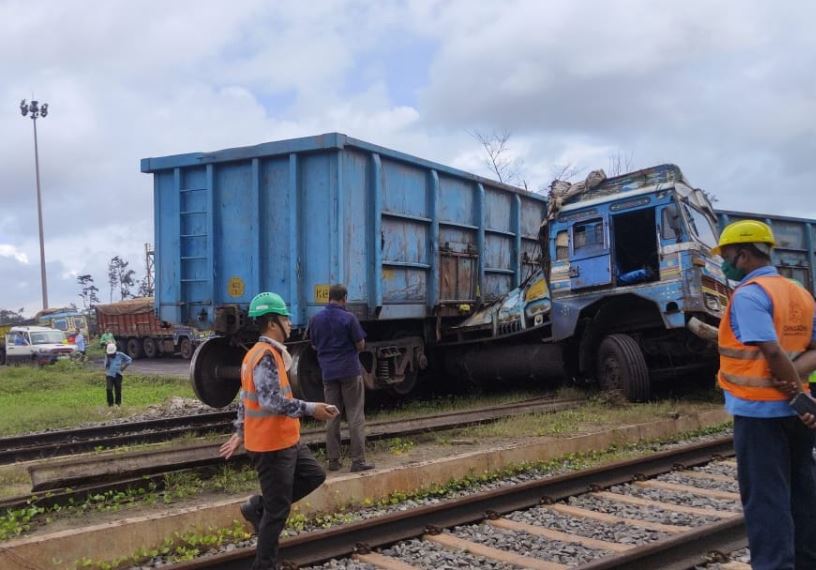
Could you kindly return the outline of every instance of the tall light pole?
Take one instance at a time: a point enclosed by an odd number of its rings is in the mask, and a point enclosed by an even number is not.
[[[24,117],[29,115],[33,122],[34,134],[35,165],[38,215],[41,274],[42,300],[44,310],[48,308],[47,284],[45,261],[42,207],[39,167],[37,132],[37,119],[41,117],[44,118],[48,115],[48,104],[32,100],[29,105],[24,98],[20,104],[21,113]]]

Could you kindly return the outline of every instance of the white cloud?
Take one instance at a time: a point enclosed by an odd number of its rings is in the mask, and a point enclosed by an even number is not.
[[[21,117],[15,103],[33,95],[51,104],[51,114],[39,123],[41,170],[51,304],[76,300],[75,274],[92,273],[105,298],[106,265],[112,255],[124,255],[141,273],[143,244],[152,241],[152,180],[138,169],[142,157],[217,149],[336,130],[432,160],[490,176],[469,129],[512,129],[511,151],[524,167],[522,176],[533,190],[546,185],[559,165],[571,164],[582,171],[607,166],[610,153],[631,154],[635,168],[666,161],[679,163],[692,182],[719,195],[720,207],[816,217],[816,201],[812,200],[813,157],[816,152],[816,87],[807,71],[816,67],[816,37],[810,31],[816,8],[812,3],[775,4],[761,1],[654,3],[642,0],[475,3],[468,0],[277,2],[242,0],[229,4],[192,2],[28,2],[9,0],[0,4],[0,73],[5,80],[0,85],[0,184],[0,228],[1,262],[23,267],[21,259],[38,260],[31,123]],[[39,265],[28,261],[27,272],[0,272],[2,290],[19,291],[3,303],[37,307]],[[400,97],[393,89],[407,89],[418,96]]]
[[[0,244],[0,257],[11,258],[22,264],[28,264],[29,262],[28,257],[25,253],[18,250],[14,245],[8,244]]]

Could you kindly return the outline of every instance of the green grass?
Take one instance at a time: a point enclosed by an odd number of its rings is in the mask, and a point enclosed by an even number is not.
[[[0,435],[75,426],[83,423],[108,420],[112,417],[125,417],[138,413],[153,404],[160,404],[174,396],[194,398],[188,381],[184,379],[133,374],[125,372],[122,391],[123,407],[109,409],[106,402],[105,379],[103,370],[67,361],[61,361],[53,365],[40,368],[32,366],[0,366]]]
[[[596,431],[600,428],[606,428],[648,422],[663,418],[673,418],[683,414],[722,408],[722,404],[706,401],[689,402],[669,400],[643,404],[617,403],[611,405],[603,397],[595,396],[577,408],[553,413],[533,414],[510,417],[491,423],[438,433],[436,437],[438,442],[443,443],[458,438],[472,438],[478,440],[492,438],[543,437],[571,436],[579,433]]]

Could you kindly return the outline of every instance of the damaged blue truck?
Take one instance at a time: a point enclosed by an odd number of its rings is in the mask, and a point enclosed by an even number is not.
[[[289,345],[294,361],[290,374],[296,393],[309,400],[322,399],[320,370],[307,336],[308,319],[325,306],[329,284],[341,281],[349,288],[348,308],[358,316],[369,337],[361,359],[366,387],[407,398],[421,382],[451,375],[471,385],[523,380],[555,385],[565,379],[598,382],[603,389],[619,389],[632,401],[648,400],[656,383],[681,375],[714,371],[717,358],[713,336],[727,301],[728,284],[711,249],[718,235],[718,218],[704,192],[690,185],[676,165],[662,165],[609,178],[596,171],[580,184],[556,183],[547,197],[339,134],[327,134],[212,152],[142,159],[141,170],[154,176],[156,308],[159,319],[214,331],[218,334],[198,347],[191,366],[192,385],[201,400],[217,408],[229,404],[238,392],[241,358],[256,332],[246,314],[251,297],[263,289],[280,292],[290,307],[293,332]]]

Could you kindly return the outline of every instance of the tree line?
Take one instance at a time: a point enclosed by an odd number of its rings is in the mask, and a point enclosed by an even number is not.
[[[142,279],[137,279],[136,271],[130,267],[130,262],[118,255],[111,258],[108,264],[107,278],[109,302],[128,299],[153,296],[154,292],[152,275],[146,274]],[[82,301],[84,309],[89,310],[95,305],[100,303],[100,290],[96,285],[92,274],[77,275],[77,282],[80,288],[79,296]]]

